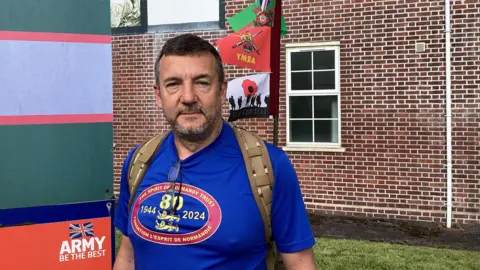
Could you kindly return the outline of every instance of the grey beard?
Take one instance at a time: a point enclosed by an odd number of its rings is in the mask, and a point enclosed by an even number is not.
[[[206,140],[213,132],[214,126],[214,120],[210,119],[208,119],[208,121],[199,128],[195,129],[186,129],[181,127],[180,125],[176,124],[173,125],[172,128],[175,134],[182,140],[190,142],[198,142]]]
[[[198,112],[203,114],[208,121],[198,128],[183,128],[176,122],[176,118],[174,119],[169,119],[164,112],[164,115],[171,127],[173,131],[181,140],[194,143],[203,141],[209,138],[215,129],[216,117],[209,117],[207,113],[198,105],[200,104],[196,104],[184,108],[180,113]]]

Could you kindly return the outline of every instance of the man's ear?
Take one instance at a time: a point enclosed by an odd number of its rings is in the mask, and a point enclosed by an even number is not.
[[[221,101],[222,105],[226,103],[226,98],[228,86],[228,82],[226,81],[224,81],[220,87],[220,91]]]
[[[158,85],[154,85],[155,98],[157,107],[160,109],[162,109],[163,105],[162,107],[162,102],[160,92],[160,87],[159,89]]]

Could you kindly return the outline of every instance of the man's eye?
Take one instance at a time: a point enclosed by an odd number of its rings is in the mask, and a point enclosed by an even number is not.
[[[210,83],[205,81],[202,81],[198,82],[200,85],[205,86],[209,86],[210,84]]]

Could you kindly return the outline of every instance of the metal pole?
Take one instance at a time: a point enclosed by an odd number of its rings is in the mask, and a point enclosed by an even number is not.
[[[279,118],[277,113],[275,116],[274,114],[274,146],[278,146],[278,138],[279,138],[278,134],[279,130],[278,126],[279,124],[278,122]]]
[[[447,211],[446,215],[447,220],[446,224],[447,228],[451,228],[452,222],[452,121],[451,88],[451,43],[450,8],[450,0],[445,0],[445,29],[446,69],[446,133],[447,141],[446,146],[447,158],[446,162],[447,174],[447,204],[446,202]]]

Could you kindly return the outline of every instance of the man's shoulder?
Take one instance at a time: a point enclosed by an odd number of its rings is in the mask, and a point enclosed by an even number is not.
[[[154,137],[154,136],[151,136],[138,143],[129,149],[125,158],[125,163],[128,165],[131,161],[136,151],[147,142]],[[165,134],[163,133],[165,137],[162,142],[155,154],[156,157],[165,147],[167,147],[165,142],[170,135],[170,132],[165,132]],[[160,135],[161,134],[157,134],[156,136]]]
[[[289,158],[287,154],[280,148],[274,145],[266,140],[260,135],[254,131],[248,130],[244,130],[253,134],[257,134],[258,137],[263,140],[267,149],[268,154],[274,170],[275,170],[275,165],[278,163],[282,163],[279,165],[285,165],[283,164],[286,160],[289,164]],[[287,165],[289,165],[288,164],[284,164]]]
[[[287,154],[280,148],[267,141],[264,141],[265,144],[269,154],[272,163],[276,163],[277,160],[282,159],[289,159]]]

